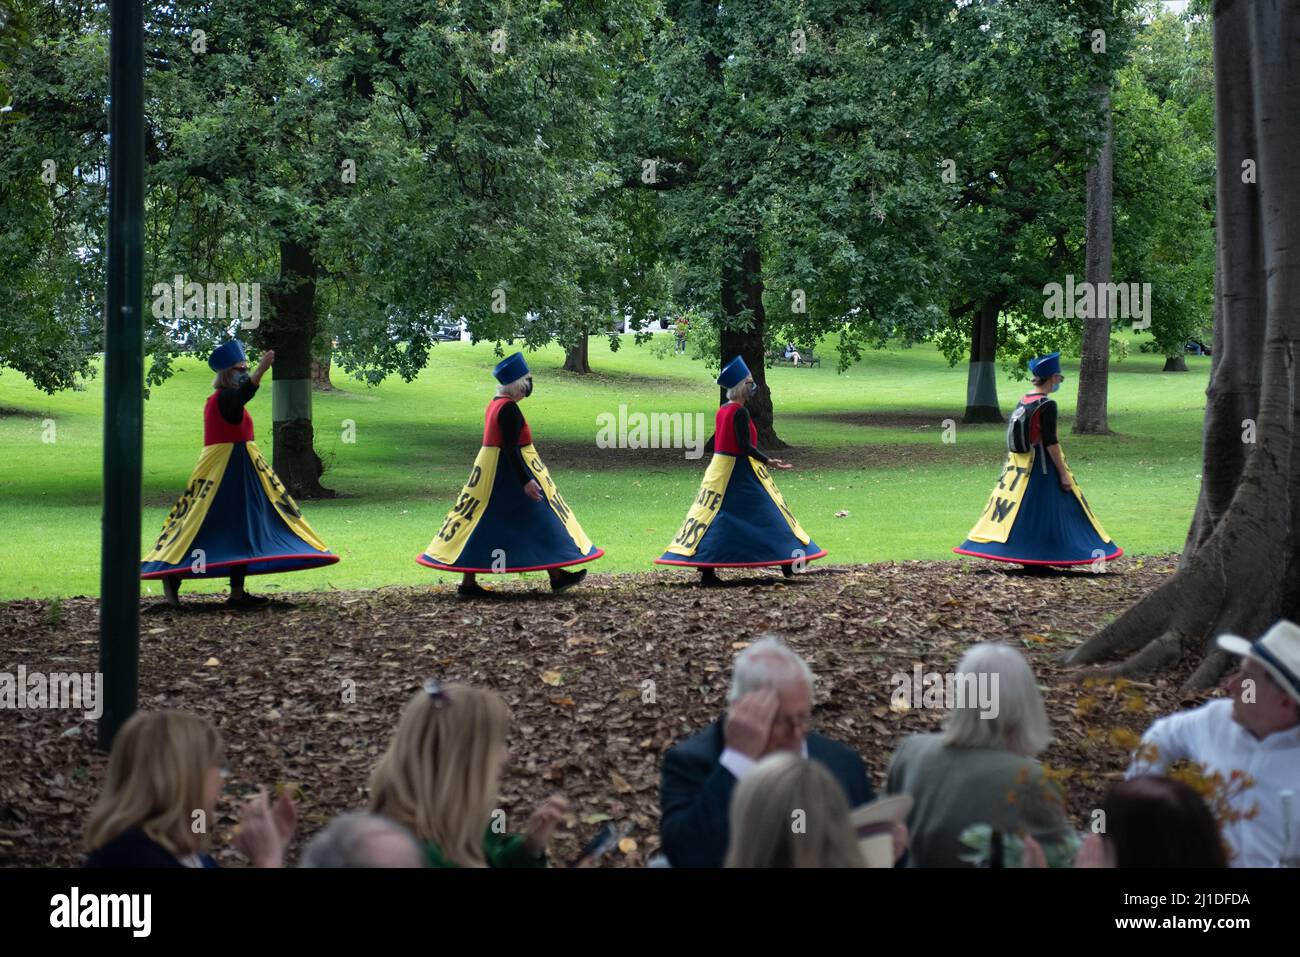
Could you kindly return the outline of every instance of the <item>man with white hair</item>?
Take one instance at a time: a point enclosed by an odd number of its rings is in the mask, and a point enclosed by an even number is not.
[[[339,816],[313,838],[305,848],[300,867],[307,868],[420,868],[425,866],[425,853],[408,829],[382,816],[353,812]]]
[[[841,785],[852,808],[870,802],[874,796],[862,758],[851,748],[810,731],[814,677],[804,660],[777,638],[766,636],[743,650],[735,659],[727,714],[712,725],[672,747],[663,758],[661,796],[661,839],[664,852],[673,867],[722,867],[729,840],[729,807],[736,782],[747,774],[760,759],[775,752],[790,751],[823,763]]]
[[[1223,836],[1235,853],[1232,867],[1276,867],[1285,849],[1282,791],[1300,792],[1300,626],[1282,619],[1255,642],[1231,634],[1218,637],[1218,646],[1241,658],[1240,668],[1228,682],[1229,697],[1215,699],[1195,709],[1160,718],[1146,731],[1127,775],[1162,774],[1174,763],[1189,759],[1228,781],[1234,770],[1246,773],[1255,783],[1232,798],[1232,806],[1243,817],[1223,825]]]

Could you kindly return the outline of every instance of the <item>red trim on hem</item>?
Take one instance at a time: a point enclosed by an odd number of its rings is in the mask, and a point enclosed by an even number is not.
[[[677,560],[655,559],[654,564],[683,567],[706,568],[738,568],[761,567],[780,567],[793,564],[799,561],[812,561],[824,557],[828,554],[827,550],[823,549],[814,555],[780,561],[771,561],[740,563],[705,563]]]
[[[499,571],[489,568],[470,568],[458,566],[447,566],[427,560],[423,552],[416,559],[417,563],[439,571],[482,574],[495,574],[518,573],[556,569],[589,562],[599,558],[605,554],[604,550],[598,548],[594,554],[573,560],[559,563],[538,566],[503,569]]]
[[[1037,560],[1030,560],[989,555],[954,547],[952,552],[959,554],[1007,563],[1026,565],[1059,566],[1090,565],[1098,559],[1049,561]],[[1114,554],[1100,557],[1104,561],[1111,561],[1121,556],[1125,553],[1122,548],[1118,548]]]
[[[283,573],[315,567],[324,567],[339,562],[341,557],[329,553],[323,554],[314,553],[310,554],[295,554],[271,556],[211,563],[207,564],[208,569],[219,569],[242,565],[251,565],[275,561],[300,560],[312,559],[314,564],[295,569],[277,569],[262,571],[249,570],[251,574],[268,574]],[[212,576],[196,574],[189,570],[191,566],[184,566],[185,571],[157,571],[141,574],[141,579],[158,579],[170,577],[195,578],[206,578]]]

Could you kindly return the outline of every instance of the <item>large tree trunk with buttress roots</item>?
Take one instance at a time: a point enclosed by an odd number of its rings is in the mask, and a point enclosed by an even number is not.
[[[747,244],[739,266],[724,265],[721,280],[721,297],[726,320],[720,334],[720,360],[724,365],[737,355],[742,356],[753,377],[758,390],[745,404],[757,429],[759,447],[765,451],[789,448],[774,431],[774,411],[770,390],[766,383],[765,315],[762,298],[761,259],[756,236]],[[741,328],[736,318],[746,309],[751,312],[748,326]],[[726,401],[725,389],[720,389],[720,403]]]
[[[280,245],[280,275],[269,295],[273,313],[259,331],[262,346],[275,350],[276,356],[272,370],[273,468],[291,495],[296,498],[332,497],[335,493],[319,484],[324,465],[314,449],[311,406],[312,362],[311,345],[316,332],[315,289],[317,266],[312,250],[297,242],[283,241]]]
[[[968,369],[967,400],[963,422],[967,424],[1004,422],[997,395],[996,367],[998,320],[1004,300],[1001,292],[990,296],[971,312],[971,349]]]
[[[1214,344],[1205,420],[1203,477],[1199,500],[1177,572],[1068,657],[1071,663],[1092,664],[1125,655],[1125,660],[1103,670],[1110,674],[1139,675],[1166,668],[1188,656],[1203,656],[1185,691],[1204,689],[1221,679],[1232,660],[1212,645],[1213,638],[1228,631],[1254,639],[1280,617],[1296,618],[1300,605],[1300,466],[1294,445],[1300,436],[1300,389],[1295,379],[1300,334],[1300,181],[1293,164],[1300,146],[1300,0],[1216,0],[1214,16],[1217,158],[1217,258]],[[1256,182],[1243,182],[1243,163],[1256,163]]]

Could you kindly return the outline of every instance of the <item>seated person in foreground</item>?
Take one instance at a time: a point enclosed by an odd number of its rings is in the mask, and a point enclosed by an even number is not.
[[[508,737],[512,717],[504,700],[492,690],[428,680],[406,705],[388,748],[371,774],[369,812],[402,825],[421,843],[428,868],[539,868],[548,866],[546,851],[555,830],[568,810],[568,800],[556,793],[547,798],[529,818],[521,834],[508,833],[498,826],[501,776],[509,758]]]
[[[727,868],[829,868],[866,866],[844,792],[825,766],[785,750],[763,758],[735,789],[731,806],[731,837],[725,863]]]
[[[1143,775],[1119,783],[1110,789],[1100,808],[1105,830],[1090,833],[1080,848],[1074,863],[1076,868],[1227,868],[1226,851],[1213,813],[1202,797],[1187,784],[1160,776]],[[1025,867],[1047,867],[1044,851],[1031,837],[1026,837]]]
[[[810,731],[814,676],[802,658],[775,637],[765,637],[744,649],[735,659],[727,714],[705,729],[673,746],[663,757],[661,792],[661,837],[663,850],[673,867],[722,867],[729,841],[729,807],[737,781],[746,776],[763,756],[785,751],[822,763],[837,781],[852,808],[872,801],[873,793],[864,764],[854,749]]]
[[[1047,780],[1036,757],[1049,743],[1048,719],[1037,683],[1024,657],[1014,649],[1001,644],[978,644],[967,651],[957,666],[955,688],[973,689],[956,696],[942,732],[908,736],[895,753],[888,772],[888,793],[910,795],[915,802],[907,823],[910,837],[908,867],[968,867],[971,848],[960,841],[966,828],[983,823],[1002,833],[1026,834],[1048,844],[1061,840],[1068,830],[1061,795],[1055,785]],[[991,696],[982,695],[979,689],[991,690]]]
[[[120,727],[114,740],[103,790],[89,817],[85,841],[85,868],[214,868],[218,866],[209,852],[225,771],[222,740],[214,725],[205,718],[179,711],[136,712]],[[243,809],[233,844],[258,867],[282,867],[284,852],[296,825],[296,808],[286,793],[272,805],[264,791],[248,802]]]
[[[1195,709],[1160,718],[1147,730],[1126,776],[1131,778],[1145,774],[1162,774],[1175,762],[1187,760],[1200,764],[1209,774],[1219,773],[1226,783],[1234,771],[1246,772],[1254,786],[1231,793],[1228,799],[1241,818],[1224,824],[1224,837],[1233,854],[1230,864],[1234,867],[1277,867],[1284,850],[1284,827],[1281,792],[1289,790],[1300,795],[1300,627],[1283,619],[1253,643],[1239,636],[1223,635],[1217,640],[1220,647],[1241,658],[1240,669],[1229,679],[1229,698],[1217,698]]]

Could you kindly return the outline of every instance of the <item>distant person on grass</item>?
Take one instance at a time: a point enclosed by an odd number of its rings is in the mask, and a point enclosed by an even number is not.
[[[1281,619],[1254,643],[1237,635],[1221,635],[1217,645],[1240,659],[1240,669],[1228,680],[1229,697],[1213,699],[1197,708],[1160,718],[1145,733],[1127,775],[1131,778],[1147,774],[1164,774],[1175,762],[1192,761],[1228,782],[1234,772],[1242,772],[1253,780],[1253,786],[1232,794],[1230,802],[1241,818],[1224,823],[1224,837],[1233,852],[1232,867],[1277,867],[1285,851],[1282,791],[1300,795],[1300,626]],[[1295,841],[1294,830],[1300,822],[1291,821]]]
[[[185,491],[167,517],[162,532],[140,566],[142,579],[161,579],[167,603],[178,607],[180,582],[185,578],[230,578],[229,605],[251,607],[267,604],[267,598],[246,593],[245,576],[320,567],[340,561],[320,540],[254,442],[253,421],[246,408],[275,359],[275,351],[266,351],[251,376],[242,343],[231,339],[213,352],[208,364],[217,375],[203,411],[203,450]]]
[[[777,638],[766,636],[743,650],[735,659],[726,715],[704,730],[674,745],[663,757],[661,792],[661,834],[663,850],[673,867],[722,867],[730,839],[729,815],[734,788],[768,755],[785,752],[822,763],[842,788],[851,809],[872,801],[873,792],[864,764],[855,750],[812,731],[813,675],[803,659]]]
[[[531,430],[518,405],[533,393],[533,376],[521,354],[517,352],[496,365],[492,373],[499,383],[496,396],[488,404],[481,447],[465,487],[427,549],[416,561],[435,570],[463,573],[457,593],[462,598],[490,597],[494,591],[477,583],[478,574],[547,571],[552,591],[561,592],[581,582],[588,571],[568,572],[563,568],[600,558],[604,550],[595,547],[562,497],[534,446]]]
[[[408,828],[422,844],[428,867],[546,867],[548,843],[569,807],[567,799],[557,794],[547,798],[528,819],[522,834],[507,833],[498,786],[509,755],[507,741],[511,715],[504,701],[495,692],[457,684],[442,685],[430,680],[407,704],[389,747],[373,771],[370,786],[370,811]]]
[[[138,712],[126,721],[116,735],[101,796],[91,813],[86,834],[86,867],[99,868],[212,868],[218,866],[209,854],[225,769],[220,735],[207,719],[179,711]],[[272,806],[263,792],[245,805],[233,843],[258,867],[279,867],[296,824],[296,810],[291,799],[283,794]]]
[[[801,356],[794,343],[788,342],[784,352],[784,357],[787,361],[791,361],[796,368],[801,360]]]
[[[675,339],[675,352],[683,355],[686,351],[686,343],[689,326],[689,321],[684,314],[678,317],[675,323],[674,333]]]

